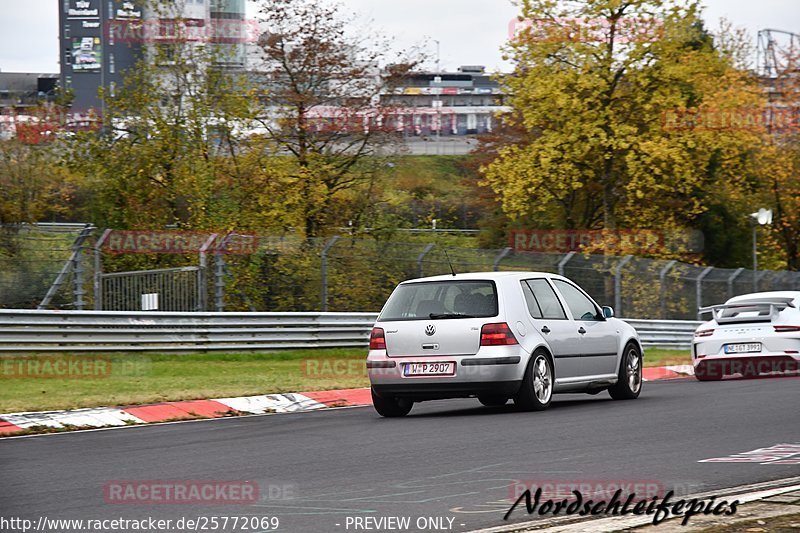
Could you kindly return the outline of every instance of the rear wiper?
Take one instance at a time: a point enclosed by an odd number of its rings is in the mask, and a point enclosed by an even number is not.
[[[442,313],[440,314],[432,313],[429,315],[430,319],[446,319],[469,318],[477,318],[473,315],[458,313]]]

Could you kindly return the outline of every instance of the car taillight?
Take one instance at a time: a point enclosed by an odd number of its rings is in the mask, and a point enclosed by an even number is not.
[[[774,329],[776,333],[793,332],[800,332],[800,326],[782,325],[775,325]]]
[[[512,345],[518,344],[518,342],[507,323],[502,323],[486,324],[482,326],[480,345],[485,346]]]
[[[378,327],[374,327],[371,332],[369,346],[369,350],[385,350],[386,346],[384,330]]]
[[[694,335],[696,337],[707,337],[713,335],[714,331],[714,329],[707,329],[705,330],[700,330],[695,332]]]

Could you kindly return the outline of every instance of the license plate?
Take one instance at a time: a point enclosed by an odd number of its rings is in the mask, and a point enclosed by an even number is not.
[[[761,351],[761,343],[741,343],[739,344],[729,344],[725,346],[724,351],[726,354],[745,353],[753,353]]]
[[[455,362],[425,362],[423,363],[407,363],[404,368],[404,376],[430,376],[453,375],[455,374]]]

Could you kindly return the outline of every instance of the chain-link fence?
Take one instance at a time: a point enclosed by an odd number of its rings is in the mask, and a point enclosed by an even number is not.
[[[196,243],[188,248],[174,243],[191,241],[187,234],[160,232],[142,236],[141,232],[90,232],[79,226],[55,229],[35,226],[4,230],[0,251],[0,308],[37,308],[185,311],[312,311],[377,312],[394,287],[402,280],[449,273],[451,266],[457,272],[494,271],[536,271],[558,273],[573,279],[601,304],[614,306],[618,316],[646,319],[697,319],[697,308],[722,302],[736,295],[769,290],[800,290],[800,273],[713,268],[655,259],[578,254],[520,253],[508,249],[469,249],[422,242],[393,242],[347,236],[307,240],[291,236],[234,236],[248,245],[231,247],[232,235],[190,235]]]
[[[84,224],[23,224],[19,225],[0,225],[0,308],[35,308],[41,305],[66,309],[81,309],[86,304],[93,274],[91,261],[87,261],[85,255],[91,248],[92,227]]]

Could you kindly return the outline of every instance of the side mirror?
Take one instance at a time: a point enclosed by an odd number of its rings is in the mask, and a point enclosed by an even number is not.
[[[602,309],[603,316],[607,319],[609,318],[613,318],[614,316],[614,311],[612,307],[608,306],[603,306]]]

